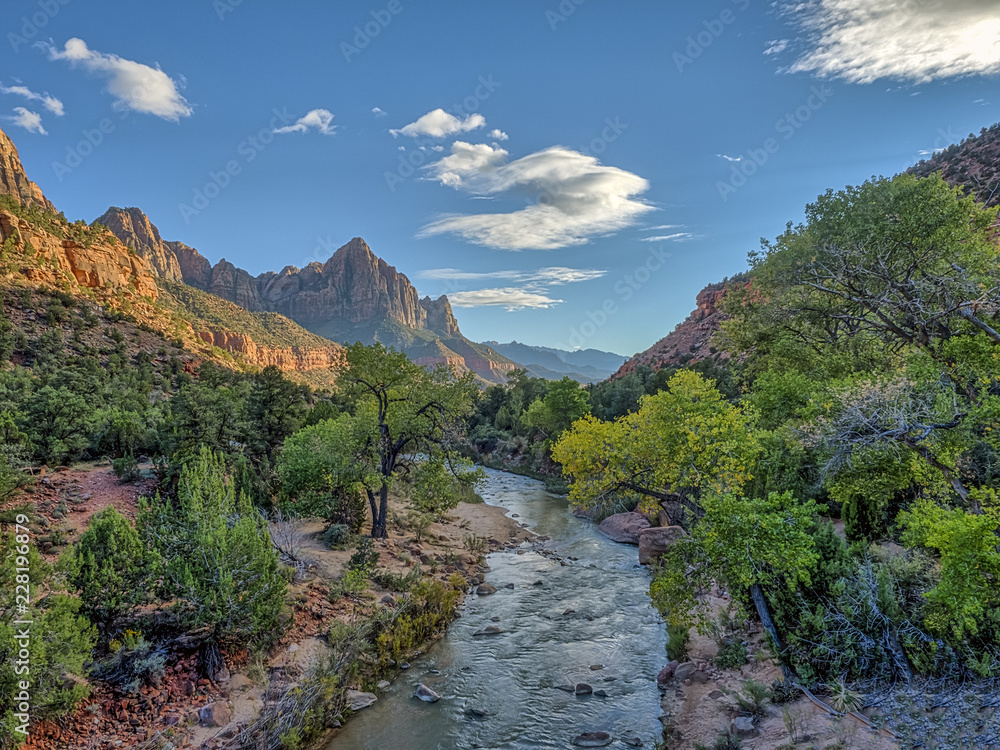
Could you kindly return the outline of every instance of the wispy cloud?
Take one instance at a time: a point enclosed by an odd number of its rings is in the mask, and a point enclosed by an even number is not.
[[[564,267],[549,267],[531,271],[506,270],[487,272],[469,272],[449,268],[424,270],[418,274],[420,278],[449,281],[464,281],[494,279],[500,279],[517,282],[533,282],[540,286],[558,285],[592,280],[605,276],[608,271],[601,269],[576,269]]]
[[[0,83],[0,94],[9,94],[18,95],[26,98],[31,101],[39,101],[48,111],[57,116],[64,116],[64,104],[58,99],[51,96],[47,93],[41,94],[33,91],[22,85],[6,86]]]
[[[502,306],[511,311],[529,308],[548,308],[563,301],[549,295],[549,287],[583,282],[603,277],[608,271],[601,269],[578,269],[563,267],[549,267],[530,271],[514,270],[503,270],[487,272],[470,272],[449,268],[426,270],[419,273],[420,278],[449,282],[452,286],[462,282],[497,280],[509,282],[510,286],[469,291],[449,291],[448,296],[453,305],[460,307]]]
[[[318,108],[310,111],[291,125],[273,130],[274,134],[305,133],[314,128],[324,135],[334,135],[338,127],[331,124],[335,116],[327,109]]]
[[[534,202],[525,208],[507,213],[444,216],[424,226],[417,236],[424,237],[445,234],[455,234],[472,243],[505,250],[554,249],[583,244],[592,237],[612,233],[632,225],[654,208],[636,197],[649,189],[649,183],[637,175],[618,168],[602,165],[595,157],[557,146],[508,162],[508,152],[498,147],[459,141],[453,144],[450,155],[426,167],[428,174],[443,185],[479,195],[506,197],[521,200],[534,198]]]
[[[741,156],[737,156],[735,157],[720,153],[716,155],[716,156],[730,162],[741,162],[744,158]]]
[[[507,311],[515,311],[527,308],[548,308],[564,301],[552,298],[544,293],[534,292],[518,288],[498,288],[473,291],[451,293],[447,296],[454,307],[471,307],[500,306],[505,307]]]
[[[17,115],[5,117],[5,119],[12,122],[16,126],[21,127],[31,132],[48,135],[41,123],[41,118],[38,113],[30,111],[23,107],[15,107],[13,110]]]
[[[509,138],[508,134],[498,129],[493,129],[488,133],[488,137],[496,141],[502,142],[508,140]]]
[[[854,83],[868,83],[885,78],[921,83],[939,79],[1000,72],[1000,6],[994,0],[815,0],[789,5],[786,9],[809,35],[811,48],[789,68],[789,72],[807,72],[826,77],[838,77]]]
[[[372,108],[371,112],[377,117],[384,117],[388,114],[378,106]]]
[[[37,43],[41,48],[47,50],[50,60],[62,60],[108,78],[107,89],[115,98],[116,106],[174,121],[192,114],[192,108],[179,92],[177,82],[161,70],[147,65],[90,49],[82,39],[72,38],[66,42],[62,51],[46,43]]]
[[[444,138],[454,134],[466,132],[486,126],[485,116],[478,114],[471,114],[463,119],[458,118],[442,109],[438,108],[399,129],[391,129],[390,133],[395,137],[402,135],[412,137],[428,136],[434,138]]]
[[[783,39],[779,40],[772,40],[768,43],[768,47],[764,52],[765,55],[776,55],[786,50],[790,44],[789,39]]]
[[[687,232],[682,232],[665,235],[661,235],[642,238],[641,241],[646,242],[685,242],[701,238],[702,236]]]

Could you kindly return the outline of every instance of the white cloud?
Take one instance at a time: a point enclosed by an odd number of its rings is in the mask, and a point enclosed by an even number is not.
[[[326,109],[318,108],[310,111],[291,125],[273,130],[274,134],[305,133],[311,128],[317,129],[321,134],[328,135],[334,135],[338,127],[331,124],[335,116]]]
[[[612,233],[632,225],[653,207],[635,197],[648,190],[649,183],[637,175],[618,168],[602,165],[595,157],[557,146],[508,162],[508,151],[483,144],[471,144],[459,141],[454,143],[450,155],[425,167],[432,178],[447,186],[485,196],[500,196],[532,201],[528,207],[508,213],[443,216],[422,228],[417,236],[424,237],[445,234],[456,234],[472,243],[505,250],[554,249],[587,243],[591,237]]]
[[[522,288],[507,288],[487,289],[475,291],[451,293],[447,296],[454,307],[462,307],[503,306],[509,311],[514,311],[526,308],[545,309],[563,301],[551,298],[544,293],[532,292]]]
[[[64,116],[64,107],[62,102],[58,99],[49,95],[48,93],[41,94],[37,93],[22,85],[6,86],[0,84],[0,94],[12,94],[22,96],[32,101],[38,101],[53,114],[60,116]]]
[[[810,72],[825,77],[838,77],[854,83],[869,83],[885,78],[921,83],[937,79],[1000,72],[1000,4],[993,0],[818,0],[811,3],[798,3],[789,9],[810,36],[812,49],[804,54],[789,68],[789,72]]]
[[[372,108],[371,112],[377,117],[384,117],[388,114],[378,106]]]
[[[451,268],[425,270],[419,273],[419,277],[433,280],[460,281],[495,279],[502,279],[517,282],[532,282],[538,287],[581,282],[600,278],[606,275],[607,271],[602,269],[577,269],[562,267],[549,267],[531,271],[506,270],[487,272],[467,272]]]
[[[733,157],[725,154],[719,153],[721,154],[717,154],[717,157],[722,158],[730,162],[740,162],[743,160],[743,156],[739,156]]]
[[[764,52],[765,55],[774,55],[779,54],[789,47],[790,41],[786,39],[774,40],[768,42],[768,47]]]
[[[428,136],[434,138],[444,138],[448,136],[477,129],[485,126],[487,120],[480,114],[471,114],[463,120],[439,108],[422,116],[415,121],[399,129],[390,130],[394,137],[401,135],[412,137]]]
[[[75,66],[80,65],[89,71],[108,78],[107,90],[115,97],[116,106],[174,121],[192,114],[190,105],[179,92],[177,83],[161,70],[111,54],[90,50],[82,39],[72,38],[66,42],[63,51],[44,43],[39,45],[47,51],[51,60],[64,60]]]
[[[666,235],[654,236],[643,238],[640,241],[647,242],[685,242],[697,239],[700,239],[700,236],[687,232],[683,232]]]
[[[493,129],[488,133],[488,137],[497,141],[503,142],[508,140],[509,138],[508,134],[498,129]]]
[[[24,128],[30,132],[33,132],[44,135],[48,135],[41,123],[41,118],[38,113],[30,111],[23,107],[16,107],[12,110],[17,114],[14,116],[8,116],[6,119],[10,121],[15,125]]]

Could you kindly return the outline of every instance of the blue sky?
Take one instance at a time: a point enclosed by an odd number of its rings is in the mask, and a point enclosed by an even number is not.
[[[231,0],[176,0],[170,3],[64,0],[6,0],[0,45],[0,125],[15,141],[29,174],[69,218],[93,220],[110,205],[142,207],[166,238],[193,245],[214,262],[223,257],[253,273],[324,260],[351,237],[360,236],[427,295],[448,294],[466,336],[551,346],[600,348],[630,355],[665,335],[690,312],[701,287],[745,269],[747,252],[801,218],[805,204],[826,190],[901,171],[927,154],[1000,120],[995,92],[1000,64],[1000,10],[994,0],[818,0],[792,4],[738,0],[694,2],[568,0],[449,3],[409,0],[278,3]]]

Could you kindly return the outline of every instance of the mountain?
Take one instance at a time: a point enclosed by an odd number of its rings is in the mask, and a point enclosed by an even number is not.
[[[643,352],[635,355],[621,366],[613,376],[619,377],[634,371],[640,365],[651,366],[655,371],[665,367],[678,366],[714,357],[727,358],[729,354],[717,351],[710,344],[712,336],[718,331],[724,316],[718,306],[728,287],[734,284],[744,283],[746,277],[742,275],[705,287],[696,297],[696,309],[668,335]]]
[[[190,286],[229,301],[250,312],[280,313],[321,337],[343,343],[378,341],[406,352],[414,361],[428,365],[446,363],[461,372],[471,371],[487,382],[501,383],[518,365],[487,346],[468,341],[461,333],[447,297],[421,298],[408,278],[376,255],[362,238],[356,237],[340,248],[324,263],[313,262],[301,269],[291,266],[254,276],[224,259],[213,265],[195,249],[178,242],[165,242],[147,216],[138,208],[111,208],[97,219],[140,256],[146,259],[163,280]]]
[[[159,267],[136,247],[153,247],[162,242],[154,228],[135,221],[129,225],[133,246],[126,245],[105,226],[67,221],[44,196],[38,186],[27,177],[15,147],[7,135],[0,130],[0,286],[56,288],[129,320],[143,331],[156,332],[186,347],[194,355],[240,366],[261,367],[273,365],[316,385],[332,385],[343,360],[343,348],[301,328],[290,320],[274,313],[250,313],[222,300],[202,300],[196,305],[183,300],[160,271]],[[166,253],[157,262],[170,263]]]
[[[943,177],[949,184],[962,187],[980,203],[989,206],[1000,205],[1000,122],[988,128],[983,128],[978,136],[972,134],[960,143],[952,145],[911,167],[907,172],[922,177],[940,171]]]
[[[570,351],[524,344],[514,341],[502,344],[493,340],[483,343],[508,358],[523,365],[532,376],[549,380],[558,380],[565,376],[583,383],[595,383],[607,379],[628,359],[622,355],[591,349]]]

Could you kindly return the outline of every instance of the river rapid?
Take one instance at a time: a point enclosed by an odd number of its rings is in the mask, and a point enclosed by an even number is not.
[[[547,492],[541,482],[489,469],[482,495],[488,504],[501,506],[545,540],[524,543],[519,549],[489,554],[486,580],[499,590],[488,596],[469,595],[447,635],[413,663],[371,707],[354,716],[328,746],[328,750],[413,750],[571,748],[574,737],[584,732],[608,731],[614,738],[612,746],[624,747],[623,741],[638,739],[649,749],[660,737],[659,694],[654,677],[665,661],[666,629],[646,596],[650,575],[637,563],[637,548],[612,542],[599,533],[592,522],[572,516],[565,498]],[[424,683],[443,697],[437,703],[425,703],[412,696],[418,683]],[[571,694],[555,687],[583,682],[608,696]],[[500,635],[474,636],[489,625],[503,629]]]

